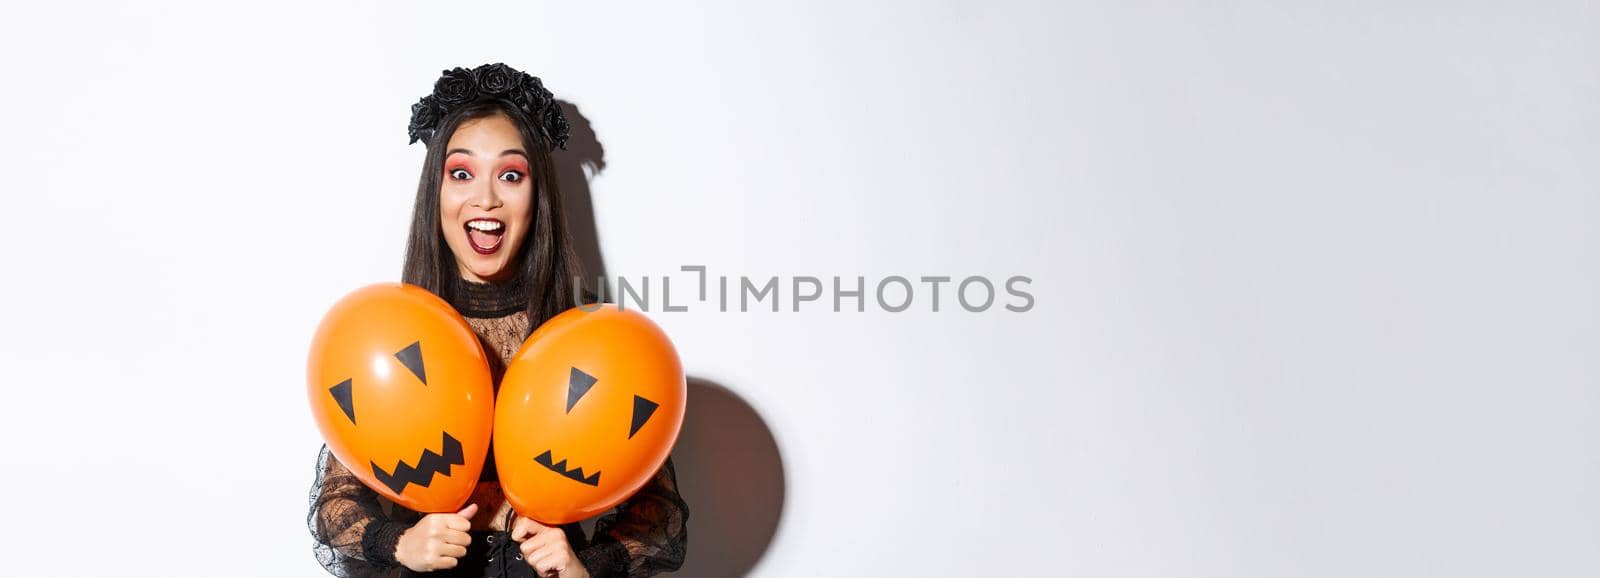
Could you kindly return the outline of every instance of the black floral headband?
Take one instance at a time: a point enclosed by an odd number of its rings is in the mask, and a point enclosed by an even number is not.
[[[482,65],[474,69],[456,68],[444,71],[436,83],[432,94],[424,97],[412,106],[412,114],[408,129],[411,143],[430,140],[440,120],[459,107],[478,100],[504,100],[516,107],[529,120],[548,142],[565,150],[569,124],[551,92],[544,88],[540,79],[500,63]]]

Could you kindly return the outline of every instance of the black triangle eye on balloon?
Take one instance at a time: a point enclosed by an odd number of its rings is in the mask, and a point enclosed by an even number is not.
[[[420,340],[406,347],[393,355],[405,366],[426,386],[427,382],[420,345]]]
[[[597,378],[575,367],[570,367],[566,412],[570,413],[574,407],[593,387],[598,382]],[[641,429],[658,408],[658,404],[641,396],[635,395],[629,434],[629,440]]]
[[[641,396],[635,395],[631,427],[630,425],[629,439],[631,439],[643,426],[658,408],[658,404],[647,399]]]
[[[357,423],[353,404],[352,391],[353,379],[347,379],[330,388],[330,393],[338,405],[351,422],[353,426]]]
[[[420,341],[417,341],[395,353],[394,357],[421,381],[423,385],[427,385],[424,363],[420,347]],[[329,388],[329,392],[337,404],[353,425],[357,423],[353,397],[353,379],[347,379]]]
[[[597,378],[572,366],[569,376],[569,387],[566,406],[566,412],[570,413],[574,406],[583,396],[587,394],[597,381]]]

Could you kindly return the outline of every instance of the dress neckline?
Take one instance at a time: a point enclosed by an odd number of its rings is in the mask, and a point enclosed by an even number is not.
[[[526,309],[529,299],[528,291],[520,270],[517,275],[504,281],[484,283],[471,281],[453,275],[450,289],[452,305],[464,316],[475,318],[493,318],[502,317]]]

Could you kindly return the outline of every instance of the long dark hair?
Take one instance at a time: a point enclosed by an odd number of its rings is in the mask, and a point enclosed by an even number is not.
[[[447,143],[460,125],[470,120],[485,118],[498,113],[506,115],[518,129],[529,158],[533,189],[532,227],[522,242],[517,263],[509,265],[517,267],[529,294],[526,310],[532,328],[578,304],[574,299],[574,285],[582,280],[582,268],[568,231],[550,145],[516,107],[505,101],[486,99],[461,106],[444,117],[426,144],[427,152],[421,171],[406,250],[402,278],[404,282],[419,286],[455,304],[454,287],[461,283],[456,260],[444,241],[440,216],[440,192]]]

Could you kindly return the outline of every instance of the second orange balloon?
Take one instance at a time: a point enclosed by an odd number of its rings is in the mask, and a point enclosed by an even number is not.
[[[538,327],[507,367],[496,401],[494,453],[501,487],[517,512],[547,524],[565,524],[603,513],[631,496],[661,468],[677,439],[685,411],[686,385],[678,353],[664,332],[641,313],[605,303],[592,311],[574,308]]]

